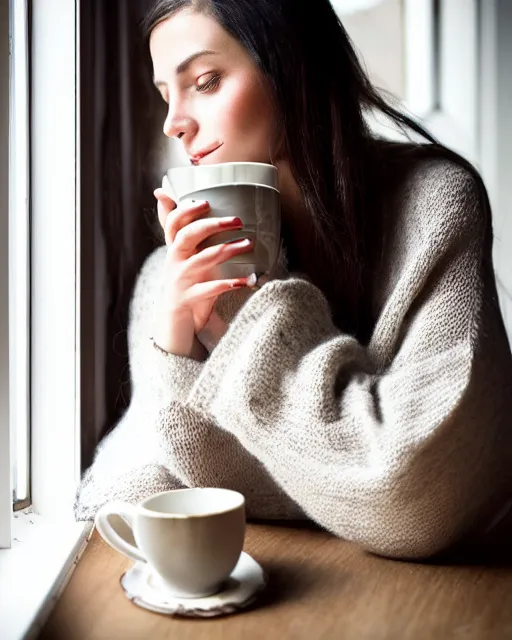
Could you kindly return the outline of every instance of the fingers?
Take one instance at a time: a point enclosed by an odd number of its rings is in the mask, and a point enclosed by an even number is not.
[[[187,303],[190,305],[203,301],[216,298],[222,294],[235,289],[250,287],[253,281],[253,276],[247,276],[249,277],[235,279],[210,281],[197,283],[190,287],[187,292]]]
[[[159,220],[164,230],[165,241],[168,246],[174,245],[175,251],[183,258],[194,254],[201,243],[211,236],[222,231],[239,230],[243,228],[242,221],[238,217],[205,218],[210,209],[209,202],[188,200],[184,201],[177,206],[171,198],[161,189],[156,189],[154,193],[158,201],[158,210]]]
[[[178,234],[184,230],[194,222],[205,217],[210,210],[209,204],[205,201],[195,202],[191,200],[182,203],[173,214],[168,216],[166,221],[165,230],[166,241],[169,245],[174,243]]]
[[[177,232],[172,241],[173,247],[177,254],[184,257],[188,257],[192,255],[196,252],[199,245],[213,235],[223,232],[241,230],[243,227],[242,221],[236,217],[227,217],[225,218],[204,218],[193,221],[183,227]],[[171,236],[171,231],[168,235]]]
[[[168,216],[170,212],[174,210],[177,206],[173,199],[161,188],[157,188],[153,193],[157,201],[157,206],[158,218],[161,226],[165,231],[165,224]]]
[[[206,248],[191,257],[188,262],[189,268],[193,272],[206,269],[210,269],[229,260],[234,257],[253,250],[253,241],[247,237],[233,242],[221,244]]]

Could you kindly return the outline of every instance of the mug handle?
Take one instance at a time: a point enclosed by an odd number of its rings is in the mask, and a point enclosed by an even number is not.
[[[119,500],[114,502],[110,502],[100,508],[95,517],[95,524],[97,529],[104,540],[117,551],[135,561],[147,562],[146,558],[138,548],[130,543],[123,537],[116,532],[109,521],[110,515],[119,515],[133,531],[133,520],[137,512],[137,508],[133,505]]]

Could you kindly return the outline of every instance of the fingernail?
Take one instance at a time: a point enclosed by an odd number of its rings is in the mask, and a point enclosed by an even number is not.
[[[254,273],[247,278],[247,286],[252,287],[256,285],[258,279],[256,274]]]
[[[249,246],[251,242],[252,241],[248,238],[243,238],[245,239],[239,239],[229,240],[224,244],[235,244],[239,246],[240,247]]]
[[[237,217],[232,219],[230,218],[225,219],[221,220],[221,225],[226,226],[232,226],[243,227],[243,224],[240,218]]]

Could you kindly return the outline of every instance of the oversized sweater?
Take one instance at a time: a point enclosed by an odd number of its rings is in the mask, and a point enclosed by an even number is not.
[[[403,558],[429,557],[464,539],[484,533],[504,513],[512,494],[512,359],[499,308],[491,259],[492,235],[489,210],[484,205],[481,183],[468,171],[449,160],[424,159],[408,170],[386,203],[381,254],[376,271],[371,304],[376,319],[370,341],[365,346],[333,325],[331,310],[322,292],[304,277],[281,273],[255,292],[234,292],[220,299],[216,309],[229,328],[204,362],[162,352],[152,341],[153,314],[161,289],[165,247],[157,249],[142,267],[132,300],[128,333],[132,388],[131,405],[110,434],[103,439],[78,491],[75,508],[76,519],[92,519],[104,502],[120,498],[134,503],[155,492],[181,487],[208,486],[236,488],[246,496],[248,518],[309,518],[331,532],[379,554]]]

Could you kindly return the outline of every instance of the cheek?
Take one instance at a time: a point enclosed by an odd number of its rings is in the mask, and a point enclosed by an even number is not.
[[[244,135],[250,133],[252,137],[264,136],[267,143],[271,120],[271,111],[268,99],[259,83],[242,78],[233,81],[226,85],[219,112],[223,132]]]

